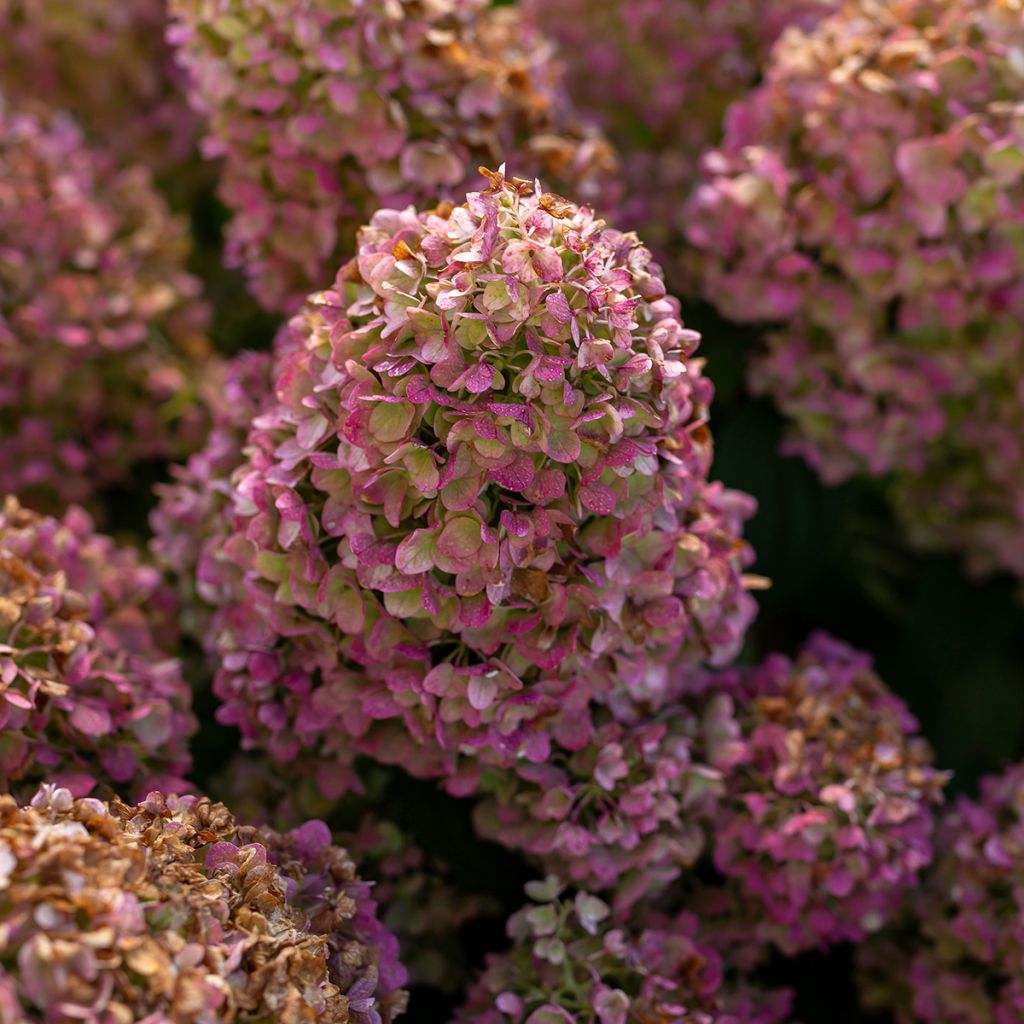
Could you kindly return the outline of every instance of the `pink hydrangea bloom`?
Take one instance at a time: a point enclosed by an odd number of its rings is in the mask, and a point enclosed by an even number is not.
[[[137,806],[73,798],[69,790],[46,784],[26,807],[9,796],[0,797],[0,888],[4,893],[5,926],[0,935],[0,953],[6,965],[0,980],[0,1009],[8,1020],[73,1020],[96,1024],[120,1021],[211,1023],[270,1018],[285,1024],[388,1024],[405,1009],[404,972],[395,958],[396,942],[376,918],[368,883],[361,880],[346,850],[333,845],[325,824],[313,820],[286,835],[239,826],[224,806],[205,799],[151,794]]]
[[[535,902],[510,918],[508,929],[513,948],[489,959],[487,967],[454,1020],[459,1024],[645,1024],[660,1020],[676,1024],[777,1024],[788,1015],[790,998],[787,992],[756,992],[746,985],[734,986],[719,953],[702,940],[696,917],[686,912],[645,926],[617,921],[604,901],[584,891],[564,896],[554,876],[526,888]]]
[[[518,763],[509,770],[485,769],[479,789],[487,796],[476,809],[475,822],[481,834],[528,853],[548,870],[595,890],[614,890],[616,906],[625,905],[665,885],[694,863],[705,848],[705,823],[723,793],[723,779],[744,751],[730,697],[722,692],[696,697],[687,704],[677,703],[626,725],[601,711],[587,745],[571,751],[556,746],[545,764]]]
[[[461,196],[478,180],[477,164],[507,162],[515,174],[544,174],[566,190],[589,199],[602,198],[613,162],[608,144],[574,131],[544,39],[522,26],[515,8],[491,9],[487,0],[410,0],[283,3],[279,0],[172,0],[173,36],[192,81],[195,101],[209,119],[208,155],[223,157],[221,196],[234,214],[229,230],[228,258],[246,268],[255,298],[268,308],[294,311],[310,291],[326,286],[342,254],[349,255],[357,229],[375,209]]]
[[[862,951],[863,993],[874,1007],[892,1010],[901,1024],[1007,1024],[1024,1018],[1024,767],[1018,765],[982,781],[980,799],[961,798],[943,815],[936,837],[937,858],[925,883],[911,898],[909,920]]]
[[[91,497],[99,486],[126,479],[136,461],[180,454],[199,432],[203,418],[192,399],[194,368],[205,352],[205,310],[197,300],[199,282],[184,270],[188,247],[184,224],[171,216],[142,168],[118,170],[106,156],[85,146],[77,129],[64,117],[44,118],[15,112],[0,96],[0,381],[0,493],[10,492],[54,510]]]
[[[870,658],[821,633],[812,637],[795,661],[775,654],[754,670],[733,670],[718,681],[735,694],[746,750],[725,782],[725,794],[712,825],[714,864],[736,886],[751,933],[789,953],[840,941],[858,941],[878,929],[898,910],[900,898],[932,860],[933,807],[940,801],[945,776],[932,767],[932,753],[902,701],[889,692],[871,669]]]
[[[94,533],[88,516],[74,509],[60,520],[38,516],[8,497],[0,509],[0,620],[5,640],[0,652],[0,791],[26,792],[47,777],[84,796],[99,782],[138,793],[157,785],[185,786],[180,777],[191,765],[186,741],[197,725],[191,713],[191,695],[178,662],[167,653],[174,637],[169,625],[173,606],[156,570],[141,564],[132,549],[118,549],[109,538]]]
[[[226,548],[246,571],[247,599],[231,611],[219,638],[221,720],[239,725],[246,741],[288,761],[306,746],[340,757],[354,748],[422,774],[453,773],[457,756],[478,754],[496,763],[546,760],[553,741],[572,749],[587,741],[591,699],[622,707],[662,699],[670,664],[724,663],[736,652],[753,609],[741,572],[750,555],[737,534],[753,503],[706,481],[711,447],[705,412],[712,390],[693,355],[699,336],[684,328],[649,253],[635,238],[604,227],[587,209],[494,174],[491,189],[427,213],[381,211],[361,234],[358,256],[340,271],[335,290],[315,296],[290,326],[295,340],[277,364],[277,405],[257,419],[248,441],[246,466],[235,475],[235,528]]]
[[[159,174],[174,172],[175,184],[183,164],[198,149],[199,117],[191,111],[171,48],[166,42],[167,12],[164,0],[23,0],[0,0],[0,88],[16,103],[38,104],[73,114],[94,144],[108,151],[122,164],[143,164]]]
[[[782,322],[751,374],[754,389],[772,395],[794,424],[787,450],[801,454],[831,483],[858,472],[895,475],[896,505],[919,544],[964,550],[978,572],[1000,567],[1024,575],[1024,394],[1022,390],[1024,293],[1024,118],[1019,5],[967,0],[873,0],[848,6],[808,34],[790,33],[777,45],[762,87],[732,108],[724,146],[704,159],[704,176],[687,209],[688,238],[696,250],[691,267],[707,298],[734,320]]]
[[[624,224],[638,227],[659,255],[682,236],[685,221],[681,215],[688,186],[696,174],[699,154],[721,139],[724,112],[730,102],[743,96],[756,82],[771,46],[788,24],[808,26],[838,5],[837,0],[574,0],[522,0],[528,21],[556,39],[567,74],[567,89],[580,112],[599,123],[623,154],[621,175],[629,188],[620,216]]]

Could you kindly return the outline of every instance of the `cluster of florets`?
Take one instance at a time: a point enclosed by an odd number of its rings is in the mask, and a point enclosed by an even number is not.
[[[342,1024],[387,1024],[404,1009],[403,974],[394,957],[396,944],[376,919],[368,884],[360,880],[346,851],[332,845],[325,825],[313,821],[287,835],[239,827],[224,806],[193,797],[165,797],[154,791],[138,806],[73,798],[68,790],[47,785],[23,808],[10,796],[0,797],[0,901],[4,922],[0,943],[5,969],[0,977],[0,1016],[5,1020],[79,1020],[94,1024],[127,1024],[131,1021],[192,1021],[203,1024],[243,1019]]]
[[[276,0],[171,0],[176,23],[173,35],[192,80],[195,100],[210,120],[206,154],[223,158],[221,195],[235,215],[229,229],[228,258],[246,268],[256,299],[269,308],[295,310],[308,293],[326,284],[342,253],[350,253],[357,229],[376,208],[428,202],[464,194],[477,178],[477,166],[507,160],[516,173],[544,174],[585,198],[600,199],[614,160],[605,141],[580,135],[571,125],[545,39],[523,27],[515,8],[491,9],[487,0],[391,0],[379,3],[286,4]]]
[[[264,756],[237,755],[211,784],[211,793],[231,807],[240,820],[255,824],[267,824],[278,830],[289,829],[309,816],[327,818],[335,827],[335,840],[349,851],[367,876],[374,879],[374,897],[380,908],[381,921],[400,943],[402,963],[409,973],[409,982],[452,992],[466,976],[466,955],[458,932],[467,922],[496,910],[495,902],[487,896],[464,888],[456,871],[439,858],[422,849],[413,836],[392,821],[379,816],[394,798],[389,788],[401,772],[375,765],[359,775],[350,771],[344,795],[325,796],[339,788],[334,779],[322,784],[312,758],[283,765]]]
[[[535,902],[511,917],[507,930],[513,943],[511,951],[489,958],[488,966],[455,1019],[461,1024],[645,1024],[652,1021],[670,1021],[674,1024],[774,1024],[786,1017],[790,998],[786,992],[758,992],[724,983],[722,956],[700,939],[696,917],[686,913],[652,922],[650,926],[620,925],[602,900],[583,891],[567,897],[552,876],[542,883],[531,883],[526,890]]]
[[[772,44],[789,24],[809,26],[837,5],[838,0],[563,0],[523,0],[528,20],[555,37],[567,74],[566,87],[581,113],[594,119],[622,151],[621,179],[628,183],[621,214],[624,224],[641,227],[645,238],[661,254],[666,244],[682,235],[682,213],[687,187],[696,175],[698,155],[721,139],[724,114],[729,103],[743,96],[758,79]]]
[[[661,699],[669,664],[721,663],[735,653],[753,609],[741,572],[749,553],[737,534],[753,503],[706,481],[711,446],[705,411],[712,390],[692,356],[699,336],[684,328],[648,251],[632,236],[608,229],[585,209],[496,174],[491,189],[429,213],[382,211],[361,234],[358,256],[340,271],[335,290],[316,296],[292,322],[294,342],[277,364],[277,405],[257,420],[248,440],[248,463],[236,476],[236,530],[227,547],[246,571],[247,600],[220,636],[222,720],[239,725],[247,742],[292,757],[303,747],[349,745],[422,774],[453,774],[456,755],[478,754],[497,763],[546,760],[553,740],[571,749],[588,740],[590,700],[627,704]]]
[[[180,588],[180,623],[183,631],[210,649],[218,632],[214,612],[241,597],[240,572],[223,551],[231,520],[231,473],[243,463],[243,444],[253,421],[272,400],[271,379],[272,354],[265,352],[243,352],[230,361],[212,364],[203,390],[211,426],[203,447],[191,455],[185,464],[171,467],[172,482],[155,486],[158,502],[151,515],[152,539],[151,546],[154,556]]]
[[[724,147],[704,160],[704,178],[687,211],[689,241],[699,250],[693,263],[708,299],[735,320],[785,322],[752,372],[753,386],[772,395],[795,424],[788,449],[802,454],[830,482],[858,472],[902,475],[898,505],[920,542],[964,548],[979,571],[1000,566],[1024,574],[1024,423],[1021,386],[1024,345],[1019,325],[1024,314],[1024,65],[1020,58],[1021,4],[941,0],[873,1],[850,5],[808,34],[790,33],[776,46],[763,86],[731,109]]]
[[[889,691],[871,669],[870,658],[820,633],[810,640],[795,662],[776,654],[755,669],[734,671],[720,683],[735,694],[744,749],[727,781],[713,826],[715,868],[737,885],[749,916],[751,933],[789,953],[845,940],[858,941],[881,927],[897,911],[902,893],[916,884],[921,871],[931,862],[934,806],[940,802],[945,776],[933,768],[931,751],[903,702]]]
[[[108,538],[94,533],[87,515],[74,509],[61,520],[41,517],[20,507],[11,497],[0,508],[0,696],[0,791],[31,792],[42,779],[57,780],[78,795],[88,794],[99,781],[142,793],[151,785],[183,786],[181,775],[190,765],[186,739],[194,730],[190,693],[177,661],[166,653],[171,638],[166,635],[171,610],[158,571],[141,565],[132,549],[120,549]]]
[[[160,173],[175,170],[193,153],[198,140],[198,118],[190,109],[171,50],[166,41],[167,13],[164,0],[127,0],[117,3],[101,0],[0,0],[0,88],[16,103],[45,104],[47,108],[73,113],[92,142],[113,153],[122,164],[142,163]]]
[[[944,816],[937,831],[937,856],[929,877],[909,903],[909,920],[864,949],[862,982],[865,999],[876,1007],[894,1011],[900,1024],[1006,1024],[1024,1018],[1024,808],[1024,766],[1014,766],[1001,776],[984,779],[978,801],[961,797]]]
[[[666,884],[695,863],[705,848],[705,826],[723,792],[723,780],[743,750],[730,696],[720,693],[695,699],[691,705],[677,704],[630,724],[620,723],[604,710],[595,715],[594,728],[585,746],[573,750],[554,747],[546,763],[520,763],[507,770],[484,769],[478,790],[486,796],[474,812],[479,833],[525,852],[552,872],[594,890],[615,890],[616,907],[624,906]]]
[[[175,454],[199,430],[201,415],[189,398],[195,389],[196,359],[204,353],[204,308],[195,301],[200,285],[184,269],[188,246],[184,226],[171,216],[143,169],[117,170],[107,157],[86,147],[77,128],[64,117],[47,118],[14,112],[0,96],[0,405],[0,491],[57,506],[89,498],[99,486],[125,478],[134,462]]]

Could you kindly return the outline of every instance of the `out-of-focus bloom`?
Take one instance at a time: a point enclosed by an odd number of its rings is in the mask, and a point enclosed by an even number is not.
[[[910,902],[909,920],[863,949],[861,983],[866,1000],[875,1007],[894,1011],[900,1024],[1007,1024],[1024,1019],[1024,767],[1018,766],[982,782],[980,799],[961,798],[945,813],[937,832],[937,856],[929,877]]]
[[[589,740],[591,699],[624,707],[662,702],[669,665],[722,663],[736,652],[753,609],[741,572],[750,554],[738,535],[753,502],[706,481],[712,443],[705,416],[712,389],[692,355],[699,337],[684,328],[647,250],[633,237],[607,228],[584,208],[495,174],[490,189],[427,213],[382,211],[361,234],[358,256],[339,272],[335,290],[315,296],[291,325],[296,341],[277,367],[277,405],[257,420],[248,440],[246,466],[236,477],[236,529],[226,548],[246,571],[249,592],[219,634],[221,721],[239,725],[246,743],[290,761],[305,746],[341,754],[346,746],[421,774],[451,774],[457,756],[479,754],[494,763],[545,762],[553,740],[572,750]]]
[[[545,764],[518,763],[510,770],[486,769],[479,788],[488,796],[476,809],[475,820],[481,834],[533,855],[548,870],[597,890],[615,890],[617,907],[663,887],[696,861],[705,848],[705,824],[722,794],[723,779],[744,750],[729,695],[720,693],[696,699],[691,706],[676,704],[627,726],[602,712],[587,745],[575,751],[555,747]]]
[[[656,1020],[681,1024],[775,1024],[787,1017],[789,1006],[788,992],[758,992],[724,983],[725,967],[719,953],[702,941],[696,917],[686,913],[659,921],[658,926],[644,927],[617,924],[605,902],[583,891],[564,897],[554,877],[526,887],[535,902],[511,917],[508,928],[512,950],[489,958],[488,966],[455,1018],[458,1024],[647,1024]]]
[[[350,254],[357,229],[375,209],[461,196],[478,180],[477,165],[507,162],[514,174],[546,176],[558,188],[589,200],[604,200],[614,162],[608,143],[575,131],[545,39],[524,27],[515,8],[490,9],[489,0],[387,0],[380,2],[305,0],[172,0],[173,35],[192,80],[195,103],[208,117],[207,155],[223,157],[221,196],[235,215],[229,228],[228,258],[246,268],[256,299],[268,308],[294,311],[310,292],[325,286],[343,254]]]
[[[902,701],[891,693],[871,670],[870,658],[822,634],[813,636],[795,661],[774,654],[754,670],[732,670],[718,684],[734,693],[746,750],[725,782],[725,793],[712,826],[715,867],[737,886],[754,934],[789,953],[844,940],[858,941],[880,928],[898,910],[901,898],[932,859],[933,808],[940,800],[945,776],[932,767],[932,753]]]
[[[840,0],[574,0],[522,0],[528,21],[557,40],[567,77],[566,87],[580,112],[598,123],[624,155],[621,174],[628,187],[621,222],[640,228],[661,259],[666,246],[682,236],[685,221],[681,215],[689,186],[695,177],[700,153],[721,140],[725,108],[755,85],[773,42],[788,25],[810,26]]]
[[[157,484],[158,503],[151,515],[153,555],[179,588],[181,629],[210,649],[217,631],[214,612],[241,596],[241,574],[223,550],[231,522],[230,476],[243,462],[242,448],[252,421],[272,400],[270,352],[243,352],[228,362],[214,364],[203,388],[212,426],[202,448],[190,456],[185,464],[171,467],[172,483]]]
[[[858,473],[896,474],[896,505],[920,544],[963,549],[978,572],[1001,567],[1024,575],[1024,334],[1018,329],[1024,315],[1024,76],[1020,0],[992,3],[985,0],[872,0],[848,5],[809,34],[789,33],[776,47],[762,87],[731,109],[724,147],[705,158],[703,180],[687,209],[689,241],[697,248],[692,267],[708,299],[736,320],[781,322],[751,376],[754,389],[771,394],[794,425],[787,449],[802,455],[830,482]]]
[[[184,270],[188,247],[184,225],[170,215],[143,168],[118,170],[106,156],[85,146],[77,129],[64,117],[45,118],[16,112],[0,98],[0,374],[0,490],[55,509],[90,498],[99,487],[125,479],[139,460],[179,455],[201,430],[202,416],[192,399],[199,360],[206,352],[204,307],[196,300],[200,284]]]
[[[158,174],[180,174],[181,166],[198,146],[199,118],[190,108],[172,51],[166,41],[167,12],[164,0],[73,0],[0,0],[0,87],[16,104],[45,104],[49,109],[69,112],[78,120],[91,142],[113,154],[120,163],[145,165]]]
[[[402,963],[408,969],[411,984],[453,991],[465,977],[467,956],[458,930],[467,922],[497,909],[495,902],[481,893],[465,890],[453,868],[421,848],[413,837],[393,822],[379,817],[390,802],[390,786],[398,770],[375,765],[361,778],[352,773],[347,791],[339,798],[325,799],[316,772],[317,765],[310,758],[284,765],[262,756],[240,755],[233,758],[221,776],[211,782],[210,791],[231,806],[239,820],[255,824],[268,824],[279,830],[288,830],[306,817],[314,815],[331,821],[337,841],[350,852],[367,876],[374,879],[373,893],[380,920],[399,942]]]
[[[0,509],[0,628],[0,791],[31,792],[42,778],[58,781],[80,796],[89,793],[98,781],[139,793],[154,785],[185,786],[180,777],[190,766],[186,740],[196,727],[190,708],[190,692],[177,661],[165,653],[171,647],[169,598],[155,569],[141,565],[132,549],[120,549],[107,537],[94,533],[90,520],[81,510],[70,510],[62,520],[40,517],[8,497]]]
[[[44,784],[29,806],[19,807],[13,796],[0,796],[0,892],[5,911],[0,950],[5,962],[0,1005],[15,1019],[80,1020],[92,1024],[187,1021],[205,1024],[243,1019],[342,1024],[388,1024],[404,1007],[404,972],[395,958],[395,942],[375,917],[375,906],[347,851],[333,845],[325,824],[314,820],[286,835],[238,826],[225,807],[203,798],[167,796],[154,791],[138,806],[73,798],[68,790]]]

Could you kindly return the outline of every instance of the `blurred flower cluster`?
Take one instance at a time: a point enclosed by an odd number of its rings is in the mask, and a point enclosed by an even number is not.
[[[174,656],[173,601],[156,570],[141,564],[135,552],[93,532],[91,521],[81,510],[73,509],[60,519],[38,516],[8,497],[0,509],[0,738],[0,791],[30,794],[42,780],[61,784],[77,795],[89,794],[98,782],[142,795],[151,787],[182,788],[181,776],[190,766],[187,740],[197,725],[191,713],[191,694]]]
[[[788,1014],[790,998],[786,991],[762,992],[727,977],[720,953],[702,941],[697,917],[685,913],[671,919],[658,917],[647,923],[618,924],[606,903],[583,890],[566,895],[556,877],[550,876],[543,882],[532,882],[526,889],[534,902],[511,917],[507,929],[513,945],[509,952],[491,957],[483,974],[456,1017],[457,1024],[641,1024],[651,1021],[671,1021],[675,1024],[781,1024]]]
[[[171,215],[143,167],[118,168],[104,153],[87,146],[67,116],[21,113],[0,96],[0,366],[0,439],[0,493],[12,492],[56,512],[69,502],[88,500],[105,484],[125,481],[139,461],[183,454],[202,437],[203,415],[197,399],[207,344],[203,335],[207,312],[198,298],[200,283],[185,270],[188,242],[184,224]]]
[[[168,176],[171,188],[190,160],[199,136],[199,117],[191,110],[171,48],[166,41],[166,6],[163,0],[74,0],[0,0],[0,90],[18,104],[31,104],[34,109],[67,111],[76,117],[92,143],[112,154],[121,165],[145,165],[160,177]]]
[[[601,127],[621,152],[620,178],[626,185],[620,215],[623,224],[640,229],[662,259],[681,239],[685,225],[684,202],[702,151],[720,141],[724,114],[730,103],[744,96],[758,80],[773,43],[788,25],[810,26],[838,5],[837,0],[560,0],[522,0],[528,22],[556,39],[569,93],[584,117]]]
[[[234,214],[229,230],[228,259],[246,268],[255,298],[269,309],[293,311],[310,292],[325,286],[341,254],[349,255],[357,230],[377,208],[463,196],[481,162],[492,166],[504,160],[516,174],[544,174],[582,199],[603,200],[613,181],[614,157],[606,141],[575,126],[544,38],[524,25],[515,8],[491,8],[487,0],[384,0],[378,3],[265,0],[169,0],[176,24],[172,35],[191,80],[195,104],[209,118],[205,154],[222,159],[221,197]]]
[[[899,1024],[1008,1024],[1024,1015],[1024,807],[1024,766],[1016,765],[1001,775],[983,780],[979,799],[960,798],[945,814],[939,825],[936,842],[938,854],[925,885],[910,898],[906,919],[861,951],[862,983],[869,1005],[893,1011]]]
[[[775,49],[763,85],[730,109],[724,144],[704,157],[704,177],[686,209],[693,273],[705,296],[733,320],[778,323],[751,375],[754,389],[772,395],[794,426],[787,450],[801,454],[830,482],[855,473],[896,474],[896,505],[918,543],[964,550],[974,570],[1001,568],[1024,574],[1024,395],[1020,384],[1024,362],[1024,104],[1020,3],[973,0],[866,0],[848,4],[810,33],[789,32]]]
[[[375,917],[375,906],[346,851],[331,844],[327,828],[314,820],[286,835],[240,827],[223,805],[194,797],[172,797],[153,792],[138,806],[73,798],[68,790],[45,784],[26,807],[10,796],[0,796],[0,903],[5,914],[0,946],[6,969],[0,974],[0,1015],[5,1020],[81,1020],[96,1024],[188,1020],[201,1024],[242,1019],[345,1024],[387,1024],[404,1008],[403,973],[394,960],[395,943]]]

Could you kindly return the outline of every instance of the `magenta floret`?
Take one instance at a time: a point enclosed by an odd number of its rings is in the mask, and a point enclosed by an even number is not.
[[[227,548],[246,571],[247,595],[220,636],[222,720],[240,725],[247,740],[288,760],[303,747],[356,748],[428,775],[452,770],[456,756],[477,753],[494,762],[546,760],[553,740],[571,749],[587,742],[591,699],[621,707],[664,699],[669,664],[723,663],[736,652],[754,607],[741,572],[750,555],[737,532],[753,503],[706,481],[712,446],[705,413],[712,390],[693,355],[699,335],[684,328],[649,253],[634,237],[607,228],[585,209],[496,174],[489,190],[428,213],[382,211],[361,234],[358,257],[341,269],[335,290],[316,296],[292,322],[293,343],[277,364],[277,405],[256,421],[236,484],[236,526]]]
[[[708,299],[732,319],[781,323],[751,374],[753,388],[771,395],[794,424],[786,450],[802,454],[830,483],[857,473],[894,476],[894,501],[913,538],[923,546],[962,550],[977,572],[1000,568],[1024,575],[1024,425],[1022,395],[1024,292],[1024,69],[1019,58],[1021,12],[1016,4],[939,0],[849,5],[808,34],[791,33],[777,45],[763,86],[731,109],[725,143],[704,160],[704,177],[687,210],[694,273]]]
[[[507,161],[514,173],[551,177],[558,186],[589,199],[603,198],[614,162],[608,143],[575,130],[544,38],[523,26],[514,7],[493,8],[484,0],[390,0],[386,2],[303,0],[173,0],[174,38],[191,77],[195,101],[208,117],[207,154],[223,158],[221,196],[234,214],[229,230],[228,258],[246,268],[255,298],[268,308],[294,311],[311,291],[324,287],[341,258],[350,254],[357,229],[377,208],[460,197],[479,180],[476,166]]]
[[[99,782],[138,794],[157,784],[184,788],[181,776],[190,766],[187,739],[197,726],[191,712],[191,695],[178,662],[170,656],[173,606],[156,570],[141,564],[132,549],[120,549],[107,537],[94,533],[89,518],[79,510],[69,511],[62,520],[37,516],[8,497],[0,510],[0,622],[5,634],[0,651],[0,791],[26,792],[46,777],[84,796]]]

